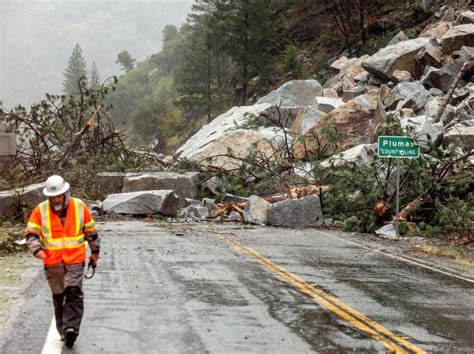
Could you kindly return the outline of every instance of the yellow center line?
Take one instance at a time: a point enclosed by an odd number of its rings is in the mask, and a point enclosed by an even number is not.
[[[220,236],[220,237],[236,250],[251,257],[258,263],[296,288],[301,292],[307,295],[360,330],[370,335],[371,337],[385,345],[388,349],[397,353],[406,353],[410,352],[417,353],[425,353],[424,351],[380,325],[330,295],[280,266],[275,264],[252,249],[241,245],[237,242],[226,236]]]

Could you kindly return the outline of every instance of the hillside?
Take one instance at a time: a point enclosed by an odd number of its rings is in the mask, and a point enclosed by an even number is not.
[[[171,153],[201,126],[232,106],[253,103],[260,97],[288,80],[315,78],[323,84],[332,73],[328,64],[343,55],[349,57],[372,53],[386,45],[401,29],[411,38],[415,37],[427,23],[434,21],[440,16],[439,10],[446,5],[466,7],[466,1],[439,1],[424,10],[420,7],[421,1],[335,1],[331,6],[324,1],[250,1],[253,8],[218,8],[214,1],[204,1],[201,7],[195,5],[187,23],[179,29],[168,25],[163,31],[163,50],[151,56],[121,77],[115,93],[110,96],[110,102],[114,107],[112,115],[117,127],[130,133],[132,145],[147,147],[154,143],[156,152]],[[238,12],[251,14],[250,21],[243,31],[228,31],[235,25],[241,25]],[[230,41],[249,38],[248,48],[242,51],[239,43],[221,41],[226,38]],[[272,24],[271,29],[259,25],[263,19]]]

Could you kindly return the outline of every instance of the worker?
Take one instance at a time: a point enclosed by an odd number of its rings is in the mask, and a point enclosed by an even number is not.
[[[90,211],[83,200],[71,196],[69,189],[70,185],[60,176],[54,175],[48,178],[42,193],[49,198],[35,207],[29,219],[25,231],[28,247],[35,257],[43,261],[47,280],[52,292],[55,315],[56,327],[67,348],[72,348],[78,335],[84,309],[82,283],[86,258],[86,241],[88,242],[91,252],[89,260],[94,269],[97,265],[100,249],[100,240]]]

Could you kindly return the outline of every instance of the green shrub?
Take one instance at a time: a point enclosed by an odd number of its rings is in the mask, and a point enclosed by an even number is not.
[[[287,46],[282,54],[281,60],[281,64],[283,75],[289,73],[290,78],[297,79],[301,77],[303,70],[303,66],[301,62],[298,57],[299,55],[299,49],[294,45],[291,44]]]
[[[338,38],[332,35],[327,33],[323,33],[318,37],[316,41],[316,45],[319,46],[326,47],[334,43],[338,40]]]

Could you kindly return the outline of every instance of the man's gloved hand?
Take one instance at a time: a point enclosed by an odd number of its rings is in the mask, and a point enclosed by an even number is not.
[[[46,258],[46,255],[44,251],[43,250],[39,250],[41,251],[38,251],[35,255],[36,258],[43,260]]]
[[[99,258],[99,254],[97,253],[93,253],[95,254],[91,254],[89,258],[91,267],[94,268],[98,267],[97,266],[97,263]]]

